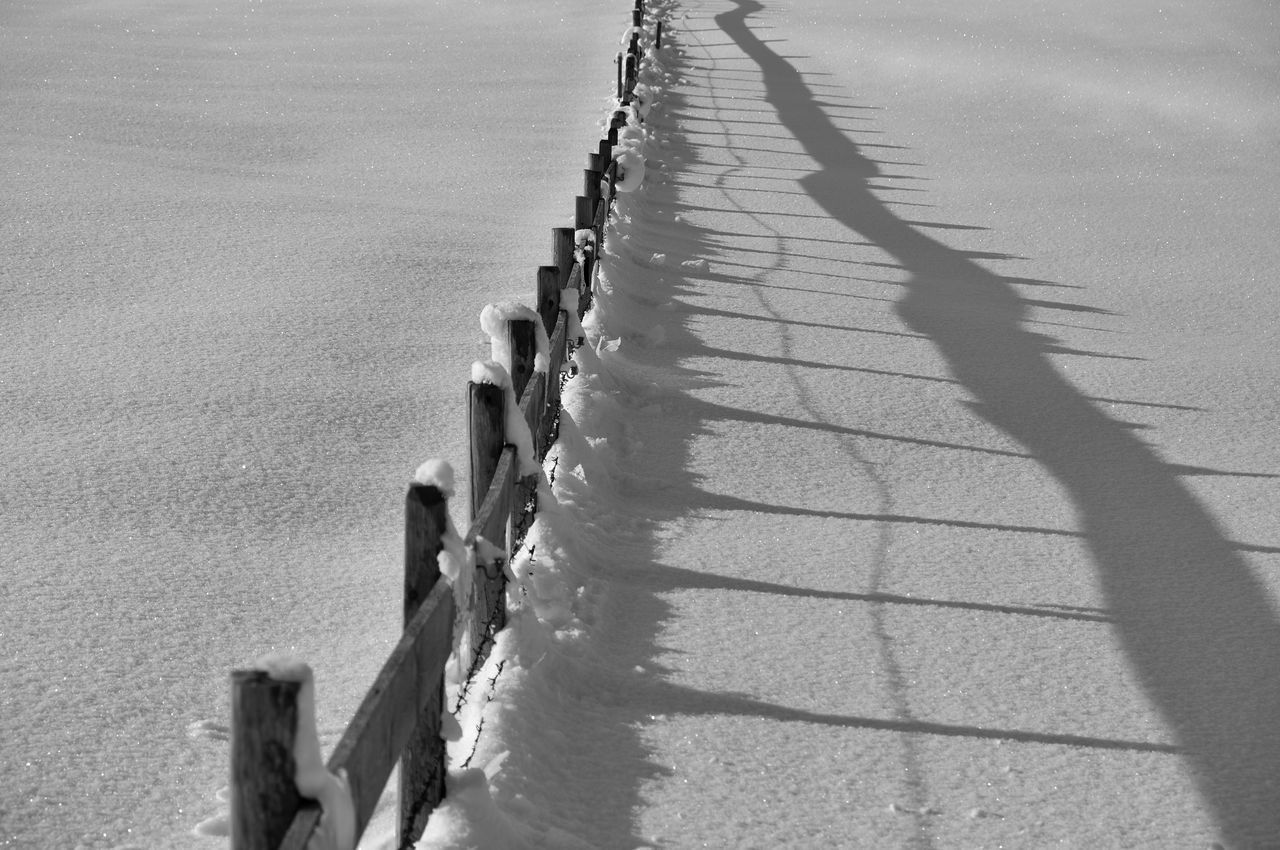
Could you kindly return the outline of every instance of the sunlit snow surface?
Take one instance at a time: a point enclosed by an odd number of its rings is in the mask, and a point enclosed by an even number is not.
[[[321,739],[330,746],[387,653],[398,629],[403,493],[417,464],[435,455],[464,464],[462,403],[469,364],[489,350],[477,316],[486,301],[533,297],[536,267],[550,260],[552,226],[569,225],[586,149],[607,106],[620,8],[586,0],[406,2],[50,2],[6,3],[0,22],[0,493],[0,847],[193,847],[192,827],[224,808],[215,796],[227,779],[227,673],[271,650],[296,652],[314,666]]]
[[[1277,387],[1277,15],[1266,3],[691,1],[670,9],[671,78],[656,79],[644,184],[624,198],[578,384],[568,395],[554,493],[512,596],[521,606],[494,656],[508,663],[486,708],[486,732],[428,832],[427,846],[1207,847],[1260,847],[1276,841],[1280,640],[1276,621]],[[0,45],[5,216],[0,221],[4,500],[0,608],[0,836],[18,846],[191,846],[225,776],[226,671],[272,649],[295,651],[316,667],[320,736],[330,744],[394,638],[402,488],[425,457],[461,458],[460,380],[489,349],[475,318],[481,304],[527,295],[579,180],[621,14],[611,3],[440,2],[351,5],[33,4],[5,10]]]
[[[603,251],[603,279],[557,451],[552,557],[516,565],[523,582],[480,741],[420,847],[1269,847],[1280,843],[1280,677],[1279,481],[1278,204],[1277,14],[1265,4],[845,2],[689,0],[671,9],[669,74],[655,81],[643,187],[622,197]],[[569,612],[530,600],[538,576],[572,590]]]

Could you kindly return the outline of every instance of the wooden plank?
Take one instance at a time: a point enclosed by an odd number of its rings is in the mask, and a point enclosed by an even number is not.
[[[581,295],[584,291],[584,283],[583,268],[580,264],[575,263],[572,268],[566,288],[571,288],[577,290]],[[579,300],[579,313],[581,318],[582,310],[581,297]]]
[[[516,468],[514,447],[506,446],[502,451],[492,479],[493,483],[483,494],[483,501],[476,511],[464,541],[467,546],[473,546],[478,536],[482,536],[487,540],[500,548],[505,543],[501,531],[494,533],[495,528],[501,529],[499,522],[509,510],[509,493],[514,481]]]
[[[436,733],[438,737],[439,688],[452,645],[451,635],[454,616],[453,590],[446,582],[438,582],[422,604],[384,665],[329,759],[327,769],[335,774],[346,769],[355,806],[356,834],[361,835],[367,826],[392,769],[423,714],[435,704]]]
[[[289,830],[279,845],[279,850],[306,850],[311,836],[319,824],[322,811],[317,801],[304,799],[300,808],[292,820]]]
[[[427,700],[420,707],[417,722],[404,744],[400,764],[400,809],[397,832],[399,847],[411,846],[423,834],[428,818],[446,794],[447,752],[441,732],[445,697],[443,667],[436,673],[433,654],[420,651],[416,656],[419,666],[418,677]],[[448,647],[445,651],[446,660],[452,648],[452,624],[443,635]],[[452,588],[450,588],[450,623],[453,616]]]
[[[549,364],[548,377],[558,374],[567,358],[567,331],[568,325],[567,312],[563,310],[558,310],[555,326],[549,335]],[[558,381],[551,381],[550,384],[558,386]]]
[[[502,452],[490,486],[465,538],[466,545],[474,545],[478,537],[483,537],[504,552],[504,557],[509,555],[508,530],[516,473],[515,448],[507,445]],[[473,609],[477,615],[473,619],[472,647],[480,664],[487,653],[486,637],[490,629],[495,631],[505,625],[505,605],[502,600],[505,587],[505,574],[500,568],[493,576],[480,564],[473,586]]]
[[[537,373],[534,379],[528,383],[520,402],[520,410],[530,430],[536,458],[539,462],[544,458],[549,445],[541,431],[541,425],[546,404],[546,389],[550,374]]]
[[[590,291],[584,276],[585,269],[579,264],[575,264],[571,273],[568,288],[573,288],[579,291],[578,307],[577,310],[579,321],[584,316],[588,305],[588,300],[590,296]]]
[[[231,837],[232,850],[276,850],[301,802],[295,783],[294,743],[299,719],[298,697],[302,682],[276,680],[262,670],[235,670],[231,675]]]
[[[543,436],[544,445],[549,448],[556,434],[556,423],[560,412],[561,400],[560,374],[567,357],[567,331],[568,319],[566,311],[558,311],[556,324],[550,336],[550,348],[549,366],[545,388],[546,399],[543,409],[543,416],[539,426],[539,431]]]

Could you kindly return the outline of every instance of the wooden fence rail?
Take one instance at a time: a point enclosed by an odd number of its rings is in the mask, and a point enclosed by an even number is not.
[[[414,482],[406,496],[403,633],[324,767],[330,774],[344,775],[350,792],[355,840],[364,832],[395,764],[400,763],[398,845],[409,848],[421,835],[430,814],[446,794],[446,753],[440,732],[444,707],[444,671],[454,644],[455,602],[452,585],[441,581],[439,563],[447,521],[447,498],[437,487]],[[590,306],[596,254],[601,246],[620,170],[612,155],[634,93],[642,57],[643,0],[636,0],[631,39],[625,58],[619,56],[619,110],[612,117],[607,135],[587,158],[582,195],[575,200],[575,228],[553,228],[552,264],[537,269],[536,312],[550,341],[548,371],[534,371],[536,330],[533,320],[513,319],[507,325],[514,395],[533,438],[534,453],[540,462],[555,439],[560,407],[560,378],[574,347],[583,341],[570,333]],[[308,684],[258,668],[231,673],[231,845],[234,850],[304,850],[321,820],[321,805],[300,795],[295,778],[300,726],[308,721],[299,695]],[[509,558],[519,545],[519,529],[535,510],[536,478],[521,480],[516,449],[506,435],[506,390],[491,383],[468,384],[471,520],[463,542],[475,548],[481,537]],[[470,651],[480,660],[505,622],[505,565],[480,560],[472,585]],[[574,321],[565,308],[576,303]]]

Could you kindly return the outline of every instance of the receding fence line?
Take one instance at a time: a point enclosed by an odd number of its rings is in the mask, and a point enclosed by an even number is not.
[[[405,533],[404,631],[324,767],[329,774],[344,776],[350,793],[355,841],[364,833],[394,765],[401,764],[398,846],[409,847],[420,837],[431,812],[445,796],[446,754],[441,728],[444,705],[444,672],[454,641],[455,603],[452,586],[440,579],[439,557],[447,524],[447,498],[436,486],[413,482],[406,496]],[[613,153],[635,91],[642,53],[643,0],[636,0],[628,49],[619,62],[619,102],[606,137],[588,157],[581,195],[575,201],[575,228],[553,228],[552,265],[537,268],[536,311],[550,340],[548,371],[534,371],[536,330],[532,320],[512,319],[507,324],[515,398],[532,435],[535,455],[542,462],[558,431],[562,374],[579,339],[569,335],[590,306],[596,252],[601,248],[620,170]],[[232,850],[304,850],[321,822],[320,804],[299,794],[297,750],[300,722],[307,723],[309,677],[275,676],[263,669],[231,672],[231,794],[230,833]],[[468,640],[477,668],[506,618],[504,561],[516,553],[536,506],[536,477],[519,477],[517,453],[505,435],[506,390],[491,383],[468,383],[471,521],[463,542],[481,551],[480,538],[498,547],[501,557],[479,558],[469,606],[475,615]],[[660,21],[653,44],[660,45]],[[576,300],[576,321],[568,313]]]

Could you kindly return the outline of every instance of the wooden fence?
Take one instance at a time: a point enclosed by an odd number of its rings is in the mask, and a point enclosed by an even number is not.
[[[445,746],[440,734],[444,700],[444,670],[454,642],[455,605],[452,587],[440,579],[438,562],[447,515],[446,497],[434,486],[412,483],[406,498],[405,533],[404,632],[325,765],[330,774],[345,770],[354,810],[356,841],[364,831],[395,764],[400,763],[398,845],[410,847],[421,835],[428,817],[447,793]],[[536,329],[532,321],[510,320],[507,327],[512,358],[511,376],[520,410],[531,430],[536,457],[541,462],[553,441],[559,419],[560,374],[579,339],[572,339],[565,290],[575,292],[578,318],[590,307],[596,250],[601,247],[620,169],[612,154],[628,114],[621,108],[612,117],[608,134],[588,157],[583,194],[576,199],[575,228],[554,228],[551,265],[537,269],[536,310],[550,339],[549,368],[545,373],[534,371]],[[295,782],[294,746],[299,734],[301,683],[255,669],[231,672],[231,845],[234,850],[303,850],[322,815],[318,802],[301,797]],[[520,480],[515,449],[504,435],[506,390],[488,383],[469,383],[467,404],[470,442],[471,523],[463,541],[470,547],[482,536],[511,558],[535,509],[536,479]],[[501,564],[478,564],[470,604],[474,626],[468,638],[473,652],[482,658],[505,621],[505,576]],[[618,60],[618,99],[625,108],[633,99],[642,53],[643,0],[636,0],[629,48]],[[660,22],[652,44],[661,44]]]

